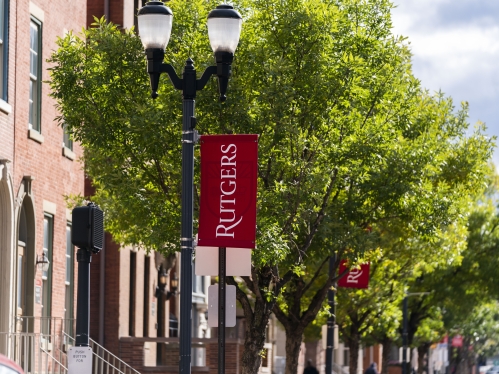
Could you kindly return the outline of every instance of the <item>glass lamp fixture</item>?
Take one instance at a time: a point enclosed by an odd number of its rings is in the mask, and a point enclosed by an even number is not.
[[[173,292],[175,293],[176,292],[178,288],[178,284],[179,282],[177,277],[176,276],[172,279],[171,279],[170,283],[170,287],[172,291]]]
[[[164,269],[162,265],[161,265],[158,277],[159,277],[158,280],[159,286],[162,290],[163,289],[166,287],[167,281],[167,274]]]
[[[173,17],[173,14],[170,8],[166,7],[162,1],[150,1],[138,11],[138,29],[140,38],[145,49],[160,49],[164,51],[169,41],[171,33]]]
[[[176,295],[177,294],[178,284],[178,278],[175,276],[174,278],[170,280],[170,289],[166,294],[166,300],[169,300],[171,297]]]
[[[50,263],[47,256],[46,255],[44,251],[42,254],[42,256],[37,256],[36,264],[43,272],[47,272],[49,268],[50,264]]]
[[[231,5],[225,4],[220,5],[209,13],[207,24],[210,43],[214,53],[221,52],[227,52],[234,54],[238,44],[240,36],[242,24],[242,17]]]
[[[242,16],[230,5],[223,3],[209,13],[207,24],[210,43],[213,51],[217,66],[218,84],[221,102],[226,101],[226,93],[229,79],[231,75],[231,65],[233,61],[234,53],[238,45],[242,24]]]

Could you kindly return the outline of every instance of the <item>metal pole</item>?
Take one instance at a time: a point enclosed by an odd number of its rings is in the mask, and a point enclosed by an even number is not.
[[[90,305],[90,272],[91,252],[88,250],[80,247],[77,252],[78,272],[77,308],[76,321],[76,333],[75,346],[88,347],[89,345],[89,327]]]
[[[219,303],[218,308],[218,374],[225,374],[225,337],[226,295],[226,247],[219,247],[219,278],[218,299]]]
[[[407,316],[408,310],[408,296],[405,296],[403,302],[403,332],[402,336],[403,342],[402,363],[402,374],[408,374],[407,371],[407,348],[408,340],[407,342],[408,336]]]
[[[180,331],[180,349],[179,374],[191,374],[191,349],[192,327],[192,265],[193,243],[193,190],[194,168],[194,137],[192,125],[194,114],[195,100],[184,95],[183,104],[182,149],[182,179],[181,212],[181,278],[180,301],[180,321],[179,325]]]
[[[332,374],[333,370],[334,354],[334,339],[335,317],[335,291],[330,288],[328,291],[328,299],[329,309],[330,315],[327,321],[327,336],[326,359],[325,374]],[[330,257],[329,264],[329,275],[331,276],[333,273],[336,260],[336,253]]]

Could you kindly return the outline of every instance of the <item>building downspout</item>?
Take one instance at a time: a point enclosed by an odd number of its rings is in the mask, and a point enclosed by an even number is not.
[[[109,7],[110,3],[109,0],[104,0],[104,14],[105,18],[108,23],[110,22],[110,11]]]
[[[100,283],[99,298],[99,335],[98,339],[101,346],[104,346],[104,325],[105,307],[104,302],[105,304],[105,279],[106,281],[105,272],[106,245],[106,233],[105,233],[103,246],[102,250],[100,254],[100,270],[99,279]],[[105,1],[108,2],[108,0]]]

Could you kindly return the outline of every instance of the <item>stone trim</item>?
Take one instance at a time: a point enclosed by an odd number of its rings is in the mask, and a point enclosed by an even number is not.
[[[76,157],[76,154],[68,148],[64,146],[63,147],[63,156],[64,156],[72,161],[74,161]]]
[[[0,111],[4,112],[6,114],[10,114],[12,111],[12,106],[5,101],[1,99],[0,100]]]
[[[30,2],[29,5],[29,10],[31,15],[36,18],[41,22],[43,23],[44,21],[44,11],[32,2]]]
[[[44,136],[39,132],[33,129],[29,129],[28,134],[28,138],[29,138],[41,144],[44,142]]]
[[[56,215],[57,205],[54,203],[50,202],[46,200],[43,200],[43,211],[46,213],[53,214],[51,215]]]

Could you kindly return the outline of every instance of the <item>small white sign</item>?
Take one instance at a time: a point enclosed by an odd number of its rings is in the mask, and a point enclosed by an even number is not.
[[[68,374],[92,374],[92,363],[93,353],[91,347],[70,347],[68,354]]]
[[[225,319],[226,327],[234,327],[236,324],[236,287],[232,285],[226,285],[226,294]],[[219,284],[208,286],[208,327],[218,327],[218,290]]]
[[[228,247],[226,250],[226,276],[251,276],[251,257],[252,249],[242,248],[232,248]],[[219,248],[215,247],[210,247],[196,246],[195,273],[196,275],[205,276],[215,276],[219,274],[218,268],[219,258]]]

